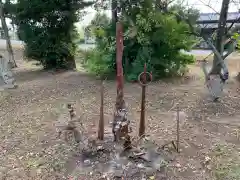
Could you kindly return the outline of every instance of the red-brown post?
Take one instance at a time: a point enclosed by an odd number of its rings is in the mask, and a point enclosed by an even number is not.
[[[116,44],[117,48],[116,55],[116,59],[117,77],[117,94],[118,98],[122,98],[118,100],[121,102],[121,108],[124,108],[122,107],[123,105],[123,88],[124,84],[123,75],[122,58],[123,54],[123,28],[121,23],[119,22],[117,22],[116,25]]]

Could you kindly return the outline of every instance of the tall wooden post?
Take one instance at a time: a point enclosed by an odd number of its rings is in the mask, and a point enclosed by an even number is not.
[[[117,94],[116,109],[123,109],[125,106],[124,100],[123,97],[124,97],[123,88],[124,84],[123,86],[124,81],[123,76],[122,55],[123,57],[123,28],[121,23],[119,22],[117,22],[116,25],[116,47],[117,45],[116,54],[116,60],[117,78]]]
[[[117,79],[117,92],[115,108],[114,118],[112,131],[114,135],[114,141],[118,141],[123,137],[125,137],[125,139],[128,135],[128,126],[130,122],[128,121],[126,116],[127,114],[126,109],[126,105],[124,100],[123,85],[124,82],[123,77],[122,54],[123,56],[123,31],[122,24],[119,22],[117,22],[116,25],[116,51],[116,59]],[[129,144],[129,141],[127,140],[128,141],[127,143]]]

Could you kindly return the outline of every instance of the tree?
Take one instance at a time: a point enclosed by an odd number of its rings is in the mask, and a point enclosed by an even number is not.
[[[169,5],[168,11],[175,12],[176,12],[182,17],[184,17],[189,20],[189,22],[193,25],[195,25],[197,20],[198,20],[199,16],[199,12],[200,13],[198,9],[190,8],[188,8],[182,4],[180,3],[182,2],[177,1],[175,4],[171,5]]]
[[[8,29],[6,22],[4,8],[4,4],[3,4],[2,0],[0,2],[0,15],[2,27],[4,31],[4,35],[6,40],[6,46],[8,53],[9,62],[11,63],[11,67],[17,67],[17,65],[14,59],[14,56],[12,47],[9,34]]]
[[[193,36],[189,36],[189,29],[187,23],[177,21],[174,15],[164,13],[155,8],[155,0],[150,0],[138,1],[133,0],[129,1],[118,1],[118,16],[113,19],[109,24],[101,29],[101,35],[97,40],[97,47],[90,56],[87,64],[90,70],[91,71],[99,75],[104,75],[115,72],[116,68],[116,46],[115,35],[116,29],[114,21],[116,19],[123,24],[124,34],[124,41],[123,64],[125,74],[129,80],[137,80],[138,75],[143,69],[144,63],[147,63],[148,71],[152,71],[154,78],[156,79],[172,75],[181,74],[186,67],[186,65],[193,62],[193,57],[188,55],[183,54],[179,51],[182,49],[189,50],[194,42]]]
[[[214,37],[216,34],[216,38],[209,36],[205,35],[202,33],[197,32],[196,29],[189,19],[180,15],[179,13],[175,14],[177,18],[181,19],[183,21],[187,22],[191,30],[192,34],[193,34],[198,37],[202,37],[212,49],[212,50],[214,54],[214,58],[212,68],[210,72],[207,72],[206,67],[206,61],[203,61],[202,65],[203,71],[205,75],[206,81],[207,86],[210,92],[214,99],[215,100],[217,100],[220,96],[223,89],[224,82],[228,79],[229,73],[226,65],[223,61],[233,52],[233,48],[229,48],[227,53],[223,56],[224,47],[226,44],[226,38],[229,37],[233,44],[234,40],[235,41],[232,37],[234,31],[231,31],[232,27],[233,27],[234,23],[239,22],[240,18],[238,17],[235,21],[234,20],[230,26],[231,27],[226,27],[227,23],[228,9],[230,4],[230,0],[222,0],[222,4],[221,11],[219,14],[217,33],[213,33]],[[205,4],[209,7],[214,10],[214,7],[211,7],[210,4]],[[236,1],[235,3],[234,1],[235,5],[237,5]],[[216,9],[215,12],[217,12]],[[228,39],[227,42],[229,42]],[[211,2],[210,0],[209,3]]]
[[[105,13],[98,13],[100,12],[96,13],[96,14],[93,19],[92,19],[90,24],[93,26],[98,27],[103,27],[107,25],[108,23],[109,25],[109,19]]]
[[[89,25],[85,27],[84,30],[84,37],[88,39],[89,38],[93,37],[94,35],[92,25]]]
[[[90,5],[94,2],[86,2],[82,0],[57,0],[59,1],[51,0],[45,1],[43,2],[39,0],[24,0],[26,1],[19,0],[16,5],[16,13],[15,15],[18,28],[18,34],[20,39],[24,41],[26,45],[25,50],[26,56],[36,60],[40,61],[43,66],[47,69],[56,68],[62,68],[73,69],[76,67],[74,57],[76,46],[74,39],[77,38],[77,31],[74,25],[75,22],[77,22],[81,14],[81,10]]]
[[[220,14],[220,16],[219,20],[217,33],[216,42],[215,47],[216,45],[216,50],[218,51],[221,56],[222,57],[223,57],[224,47],[224,43],[226,35],[227,35],[226,30],[226,23],[227,19],[228,11],[230,0],[223,0],[222,2],[222,6]],[[221,74],[222,69],[222,65],[221,61],[223,61],[221,57],[221,60],[218,55],[215,52],[214,57],[213,64],[211,72],[213,74]]]
[[[91,21],[90,25],[88,27],[89,34],[90,34],[96,38],[98,38],[102,36],[104,32],[103,29],[107,28],[107,27],[110,23],[111,22],[109,18],[105,13],[100,13],[98,12]]]

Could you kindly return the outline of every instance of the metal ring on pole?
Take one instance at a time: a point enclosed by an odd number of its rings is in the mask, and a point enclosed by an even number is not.
[[[141,86],[147,86],[152,80],[152,74],[148,72],[142,72],[143,73],[140,73],[138,77],[138,81]],[[144,73],[146,73],[146,75],[148,75],[150,79],[151,80],[146,83],[143,83],[141,80],[142,75],[144,75]]]

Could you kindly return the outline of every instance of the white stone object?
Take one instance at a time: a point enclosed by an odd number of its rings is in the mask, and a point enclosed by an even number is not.
[[[215,99],[220,97],[223,91],[223,85],[224,85],[219,75],[210,75],[209,78],[206,83],[208,89],[212,97]]]
[[[7,89],[16,88],[15,79],[11,70],[9,62],[2,56],[0,56],[0,86],[3,86],[3,89]]]

